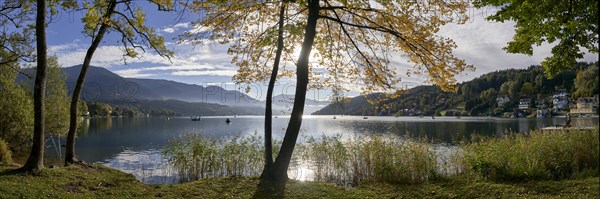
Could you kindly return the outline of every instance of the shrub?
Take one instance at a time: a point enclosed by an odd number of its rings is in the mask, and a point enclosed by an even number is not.
[[[9,164],[12,162],[11,153],[11,152],[7,144],[1,139],[0,140],[0,164]]]

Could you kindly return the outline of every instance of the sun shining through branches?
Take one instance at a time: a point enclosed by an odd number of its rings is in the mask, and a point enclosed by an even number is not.
[[[440,27],[448,23],[464,23],[467,19],[466,11],[468,2],[424,1],[321,1],[317,34],[310,58],[311,86],[315,88],[328,88],[338,91],[348,91],[347,87],[341,86],[347,83],[362,83],[364,92],[383,91],[393,92],[404,77],[417,74],[425,74],[429,77],[428,82],[433,83],[447,90],[451,90],[456,81],[455,76],[465,70],[474,68],[453,55],[452,50],[457,47],[452,40],[436,35]],[[270,66],[275,54],[277,12],[279,1],[257,1],[248,0],[223,3],[222,1],[197,1],[189,5],[190,9],[199,13],[203,18],[194,23],[196,31],[185,32],[181,40],[198,44],[211,40],[230,45],[228,53],[233,55],[232,63],[239,67],[234,79],[238,83],[265,81],[270,75]],[[295,59],[299,56],[301,43],[308,10],[304,2],[289,2],[285,20],[284,53],[282,62],[286,65],[278,77],[289,77],[295,74]],[[393,61],[398,59],[412,63],[414,68],[398,72],[399,66]],[[325,72],[313,70],[315,68],[325,68]]]
[[[297,69],[282,68],[282,76],[296,75],[296,86],[294,105],[281,149],[271,169],[266,169],[262,176],[269,176],[269,181],[280,183],[287,181],[287,172],[302,122],[307,88],[331,88],[336,94],[344,90],[344,83],[364,83],[364,92],[383,90],[390,91],[396,90],[403,77],[396,72],[397,67],[391,64],[391,58],[402,57],[413,64],[413,69],[406,71],[406,75],[425,73],[429,76],[429,82],[436,84],[444,90],[453,90],[456,82],[455,76],[461,72],[472,67],[451,53],[456,46],[452,40],[436,35],[440,27],[448,23],[464,23],[467,18],[466,13],[468,2],[423,1],[368,1],[364,0],[346,1],[313,0],[303,1],[230,1],[206,0],[193,2],[185,6],[202,17],[194,25],[206,31],[183,33],[182,41],[191,40],[191,43],[201,44],[207,40],[217,41],[222,44],[231,44],[227,52],[233,55],[232,63],[239,67],[238,72],[233,78],[238,83],[246,83],[266,80],[270,75],[268,66],[275,58],[276,41],[279,37],[276,24],[283,18],[283,45],[284,50],[283,62],[293,62]],[[302,46],[296,61],[293,56],[295,46]],[[327,76],[313,70],[318,66],[326,69]],[[286,5],[282,15],[276,14],[282,3]]]

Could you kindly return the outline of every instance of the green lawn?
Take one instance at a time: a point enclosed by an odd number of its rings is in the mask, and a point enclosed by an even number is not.
[[[71,166],[64,168],[53,168],[27,175],[11,172],[17,167],[9,166],[0,166],[0,198],[155,198],[159,197],[166,198],[250,198],[254,194],[258,182],[258,178],[244,177],[233,177],[206,179],[194,182],[171,185],[146,185],[139,182],[131,175],[102,166],[95,165],[90,167],[82,166]],[[489,181],[474,180],[464,176],[458,176],[447,179],[439,180],[423,184],[403,185],[376,183],[367,183],[355,188],[343,188],[330,183],[290,181],[287,185],[285,196],[289,198],[476,198],[480,197],[526,198],[597,198],[599,194],[599,178],[590,178],[555,181],[535,181],[511,183],[501,183]]]

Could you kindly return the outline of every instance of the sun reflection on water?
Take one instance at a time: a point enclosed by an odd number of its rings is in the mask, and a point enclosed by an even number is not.
[[[311,168],[310,164],[306,162],[302,161],[299,161],[294,163],[288,171],[288,176],[293,179],[300,181],[310,181],[314,180],[315,172],[313,168]]]

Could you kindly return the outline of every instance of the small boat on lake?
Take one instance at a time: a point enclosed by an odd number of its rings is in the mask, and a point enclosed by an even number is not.
[[[190,117],[191,119],[191,121],[200,121],[201,120],[201,116],[194,116]]]

